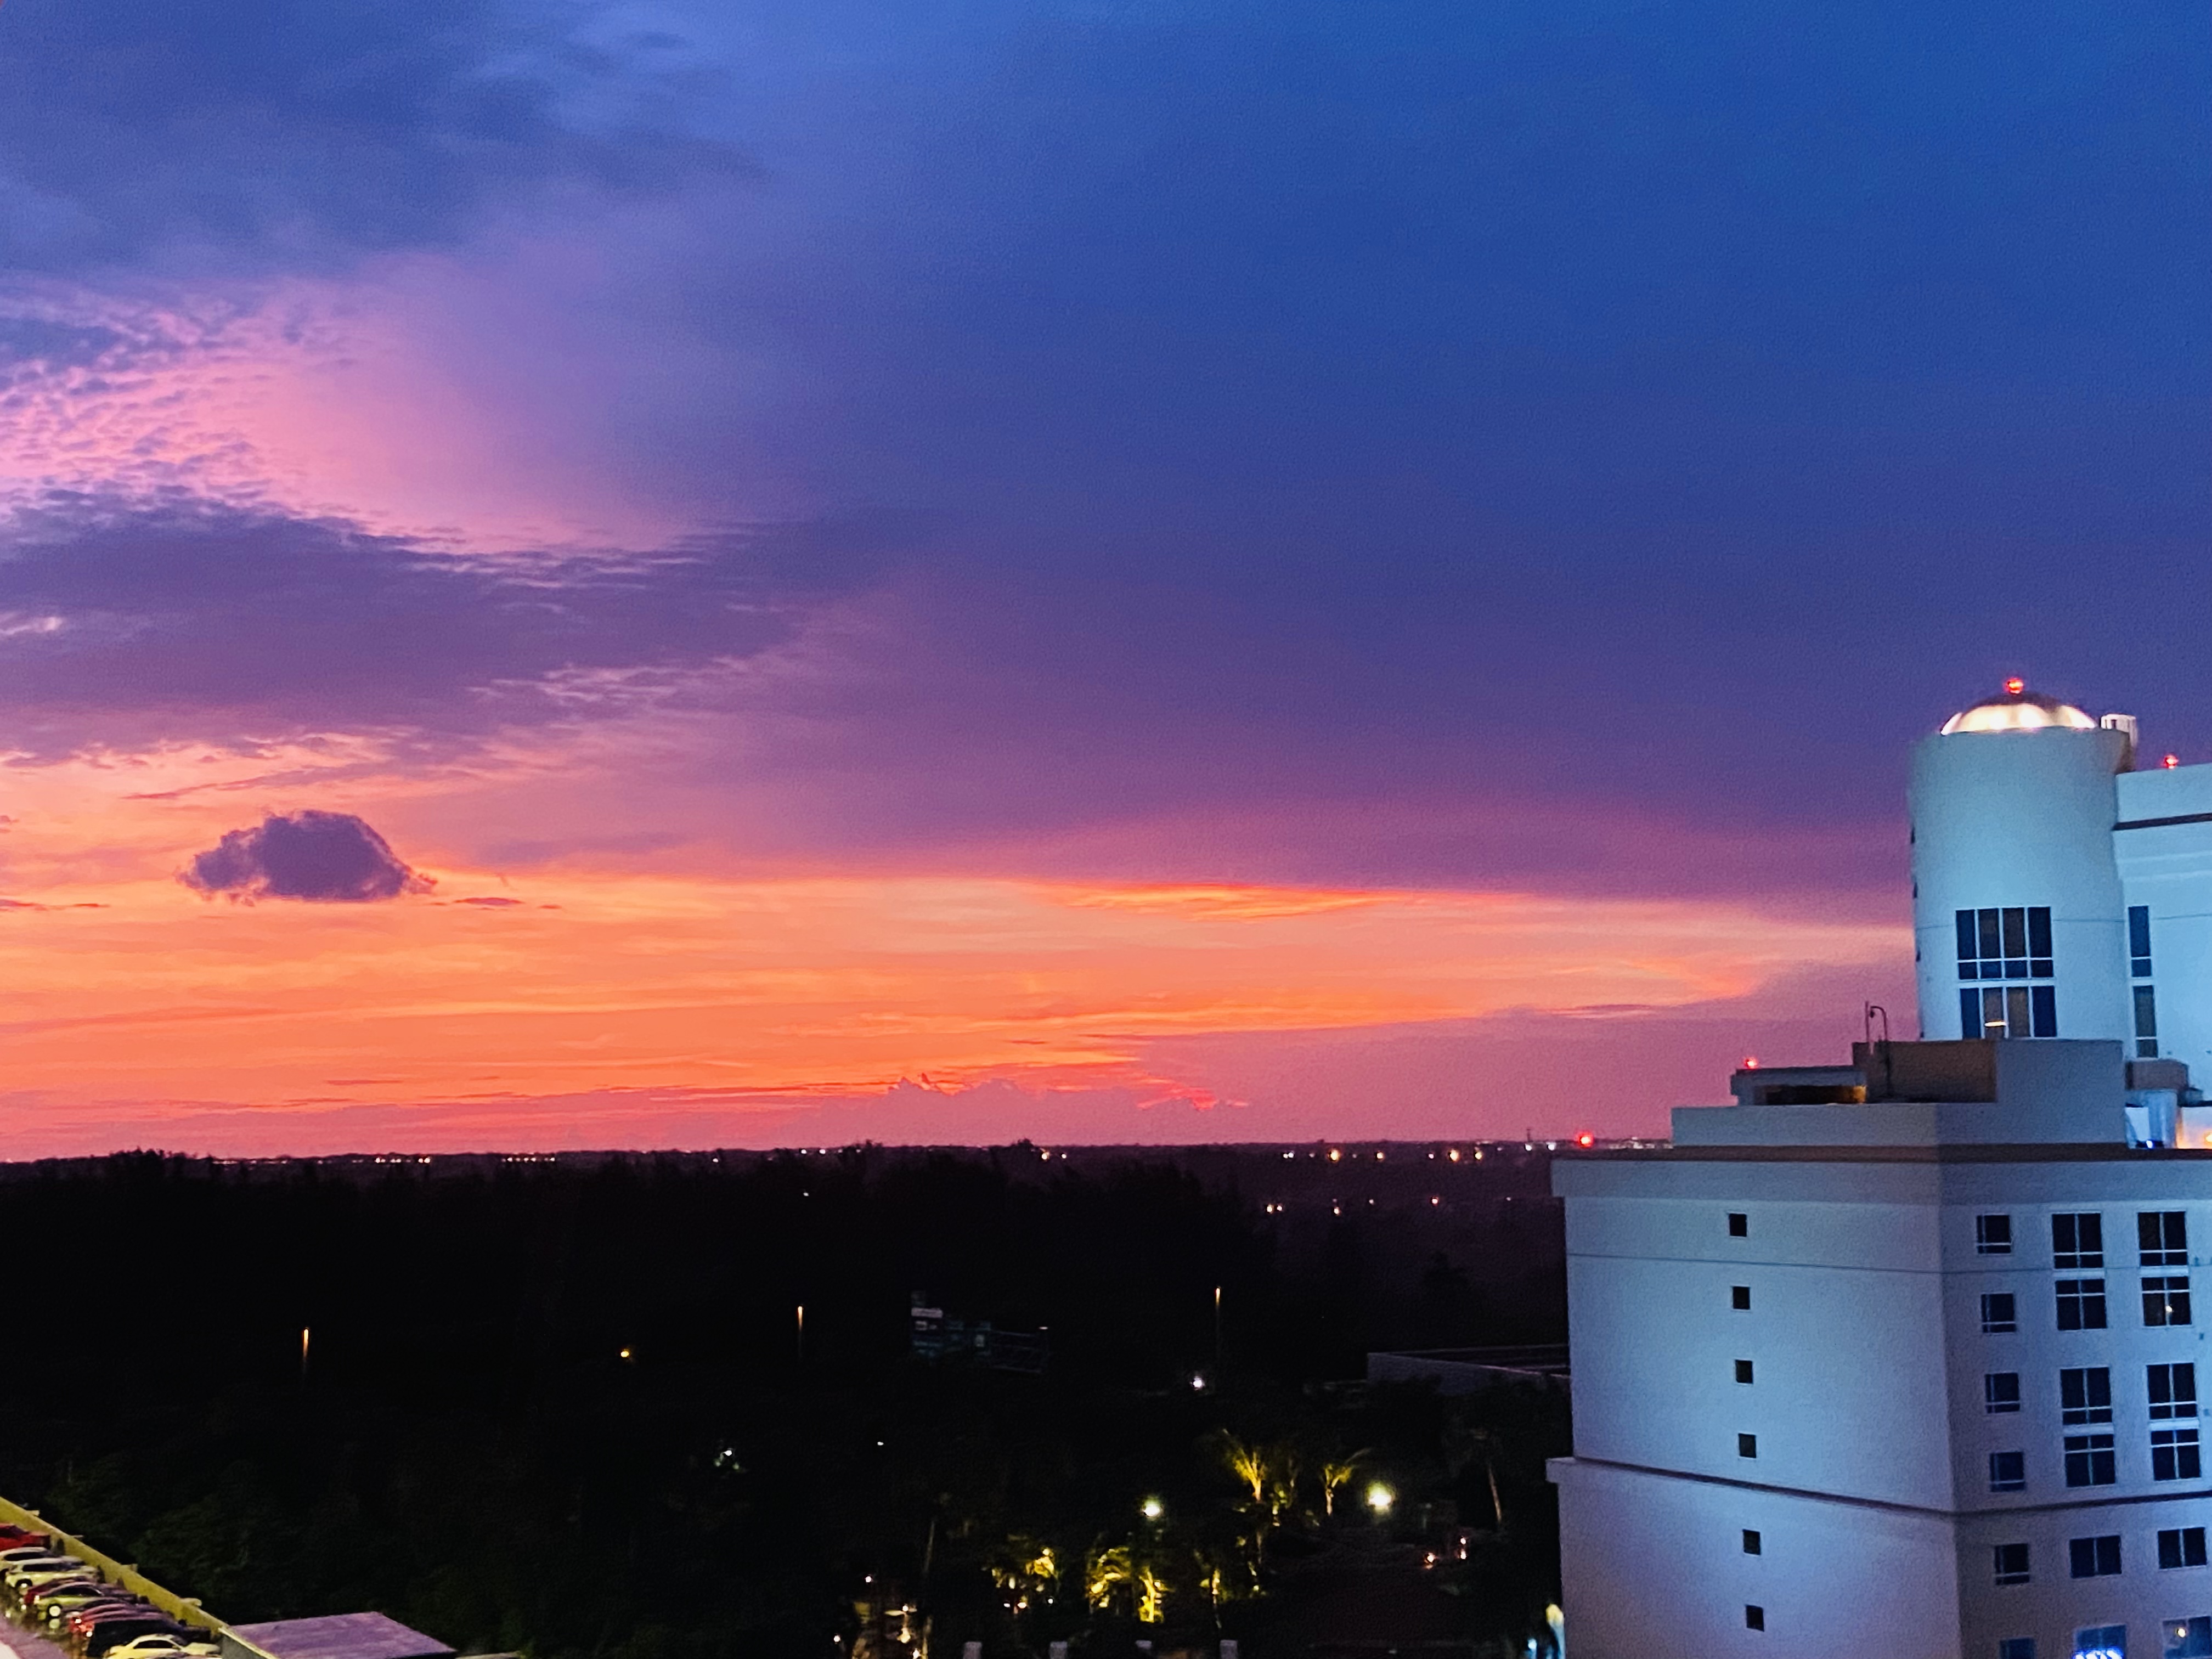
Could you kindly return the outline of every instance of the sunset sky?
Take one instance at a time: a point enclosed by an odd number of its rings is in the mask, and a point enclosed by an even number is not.
[[[896,1141],[1234,1139],[1652,1132],[1740,1059],[1828,1060],[1875,1000],[1911,1029],[1903,777],[1908,744],[2006,677],[2141,720],[2151,749],[2212,759],[2212,684],[2197,667],[2212,587],[2212,12],[2196,3],[1485,0],[6,0],[0,37],[0,1157],[147,1146],[233,1153]]]

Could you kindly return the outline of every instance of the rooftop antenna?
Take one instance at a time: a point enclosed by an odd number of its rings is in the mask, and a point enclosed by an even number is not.
[[[1878,1052],[1881,1057],[1883,1073],[1883,1097],[1893,1096],[1893,1064],[1891,1050],[1891,1035],[1889,1019],[1886,1008],[1877,1003],[1867,1002],[1863,1007],[1863,1018],[1867,1047],[1870,1052]],[[1874,1033],[1877,1016],[1879,1018],[1881,1035],[1877,1050]]]

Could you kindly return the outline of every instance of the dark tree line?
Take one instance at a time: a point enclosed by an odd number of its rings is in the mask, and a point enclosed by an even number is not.
[[[1425,1580],[1466,1634],[1513,1637],[1555,1592],[1543,1455],[1565,1449],[1563,1403],[1501,1395],[1464,1403],[1355,1386],[1368,1347],[1558,1340],[1564,1318],[1561,1247],[1540,1156],[1449,1169],[1413,1152],[1392,1167],[1327,1169],[1273,1152],[1041,1156],[1024,1146],[986,1153],[842,1153],[234,1165],[150,1155],[15,1168],[0,1176],[0,1197],[22,1243],[13,1305],[23,1354],[0,1448],[5,1488],[234,1620],[377,1607],[465,1649],[612,1659],[830,1653],[853,1639],[856,1596],[902,1595],[944,1640],[979,1639],[1009,1655],[1054,1634],[1117,1639],[1134,1628],[1128,1597],[1092,1605],[1084,1567],[1116,1547],[1163,1564],[1172,1628],[1243,1630],[1255,1659],[1303,1650],[1270,1625],[1364,1560],[1382,1572],[1441,1553]],[[1053,1360],[1042,1377],[915,1360],[907,1352],[909,1297],[920,1291],[955,1316],[1049,1333]],[[1263,1528],[1218,1453],[1225,1436],[1284,1449],[1300,1467],[1292,1510]],[[1397,1495],[1390,1512],[1321,1516],[1318,1466],[1353,1454]],[[1026,1542],[1050,1548],[1062,1582],[1024,1595],[1008,1563]],[[1253,1582],[1204,1570],[1250,1547],[1267,1530]]]

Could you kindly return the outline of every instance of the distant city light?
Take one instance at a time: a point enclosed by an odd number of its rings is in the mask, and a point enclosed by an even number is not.
[[[1161,1518],[1164,1511],[1164,1507],[1161,1500],[1155,1497],[1147,1497],[1140,1504],[1140,1512],[1146,1520],[1156,1521]]]
[[[1448,1157],[1450,1161],[1456,1162],[1461,1160],[1461,1152],[1459,1149],[1454,1148],[1448,1152]]]
[[[1329,1161],[1340,1161],[1341,1158],[1341,1150],[1332,1148],[1328,1154]]]
[[[1376,1481],[1367,1488],[1365,1500],[1369,1507],[1379,1516],[1389,1512],[1395,1501],[1395,1492],[1386,1485]]]
[[[1202,1392],[1207,1387],[1207,1380],[1202,1373],[1194,1373],[1190,1379],[1190,1387],[1195,1392]]]
[[[618,1351],[618,1358],[623,1360],[629,1361],[634,1358],[633,1352],[629,1347],[624,1346]]]

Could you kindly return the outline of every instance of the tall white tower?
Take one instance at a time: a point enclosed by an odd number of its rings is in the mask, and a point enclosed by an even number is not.
[[[2053,1037],[2132,1041],[2127,911],[2112,841],[2118,811],[2115,776],[2132,765],[2132,720],[2109,715],[2102,726],[2078,708],[2029,692],[2014,680],[2003,694],[1960,713],[1914,750],[1910,796],[1917,991],[1923,1038]]]

